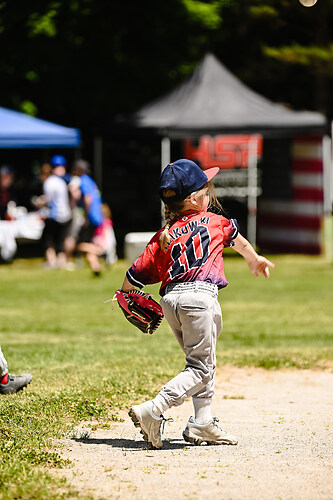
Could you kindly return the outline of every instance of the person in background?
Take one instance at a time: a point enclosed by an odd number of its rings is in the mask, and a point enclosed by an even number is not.
[[[51,159],[51,165],[53,168],[58,167],[63,167],[63,171],[62,169],[63,174],[61,176],[66,183],[67,184],[69,184],[71,177],[69,173],[67,171],[67,162],[66,158],[62,155],[56,154],[58,155],[54,155]]]
[[[77,176],[71,176],[71,179],[68,185],[70,205],[71,206],[72,218],[67,236],[64,243],[64,249],[66,254],[67,262],[66,269],[72,271],[74,270],[76,266],[72,259],[72,258],[76,253],[76,249],[78,238],[79,233],[85,221],[84,210],[83,206],[80,206],[80,201],[82,197],[80,187],[80,178]]]
[[[102,203],[102,213],[104,217],[103,222],[97,228],[94,235],[92,242],[95,246],[100,256],[104,256],[107,264],[109,265],[114,263],[118,260],[116,252],[116,240],[113,227],[112,215],[110,207],[106,203]]]
[[[41,165],[39,172],[38,181],[36,181],[36,185],[34,191],[34,195],[32,196],[30,201],[32,206],[36,209],[37,208],[41,217],[43,220],[47,217],[48,209],[45,205],[45,198],[43,194],[43,185],[47,178],[51,175],[52,171],[51,164],[46,162]]]
[[[65,156],[56,154],[51,159],[51,165],[54,167],[64,167],[62,178],[66,183],[68,187],[70,207],[71,207],[71,222],[68,228],[67,235],[64,241],[64,250],[66,257],[66,270],[74,270],[75,266],[71,259],[75,251],[79,232],[84,222],[84,218],[82,214],[82,210],[77,204],[77,200],[73,195],[73,185],[75,181],[70,173],[67,172],[67,161]]]
[[[15,195],[12,187],[14,179],[14,174],[12,168],[8,166],[4,165],[0,168],[0,220],[4,220],[9,218],[7,212],[7,206],[10,201],[16,201]]]
[[[40,179],[43,185],[46,180],[52,173],[52,166],[48,163],[43,163],[40,169]]]
[[[0,394],[6,395],[11,394],[23,389],[25,387],[30,383],[32,378],[31,374],[27,373],[22,375],[15,376],[8,373],[7,361],[4,356],[0,346]]]
[[[64,248],[64,242],[67,235],[71,219],[71,211],[69,199],[68,188],[66,183],[63,178],[66,172],[65,166],[56,164],[52,165],[52,172],[45,180],[43,186],[44,195],[39,199],[39,209],[43,206],[47,206],[49,210],[48,216],[45,220],[45,225],[42,238],[45,246],[45,254],[47,267],[53,269],[58,267],[65,268],[67,263]]]
[[[94,276],[100,276],[101,270],[101,265],[98,254],[93,243],[93,238],[97,227],[103,223],[102,204],[101,196],[97,185],[89,175],[90,171],[90,165],[85,159],[78,159],[73,164],[71,172],[73,176],[79,177],[78,187],[72,191],[72,195],[78,200],[78,204],[83,206],[84,211],[85,221],[79,232],[77,246],[78,251],[85,254],[88,262],[93,272]]]

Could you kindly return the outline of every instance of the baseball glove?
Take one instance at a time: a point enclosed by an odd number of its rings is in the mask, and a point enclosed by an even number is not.
[[[116,298],[119,306],[128,321],[138,328],[144,333],[153,334],[159,326],[163,318],[163,314],[161,306],[152,298],[150,294],[134,289],[128,292],[125,292],[121,290],[116,290]]]

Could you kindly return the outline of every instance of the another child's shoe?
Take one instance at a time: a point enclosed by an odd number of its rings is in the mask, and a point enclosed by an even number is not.
[[[192,443],[196,445],[199,445],[204,442],[208,444],[215,444],[220,445],[224,444],[231,445],[235,445],[239,442],[235,437],[220,428],[217,423],[219,418],[214,417],[211,421],[205,424],[197,424],[192,416],[190,418],[183,433],[183,437],[186,442]]]
[[[152,445],[152,447],[159,449],[163,447],[161,436],[161,426],[164,419],[163,414],[159,417],[154,416],[152,411],[153,407],[152,401],[148,401],[139,405],[132,406],[128,413],[133,422],[136,427],[140,427],[145,441],[146,441]]]
[[[26,374],[16,376],[9,374],[8,375],[8,379],[7,383],[4,384],[0,383],[0,394],[6,394],[4,395],[11,394],[17,392],[21,390],[25,387],[31,382],[32,376],[32,375],[28,373]]]

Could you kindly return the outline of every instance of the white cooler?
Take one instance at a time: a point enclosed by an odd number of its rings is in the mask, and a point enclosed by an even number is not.
[[[143,252],[147,244],[151,239],[154,236],[155,232],[135,232],[129,233],[125,236],[125,243],[124,247],[125,253],[125,258],[131,262],[131,263],[139,257]]]

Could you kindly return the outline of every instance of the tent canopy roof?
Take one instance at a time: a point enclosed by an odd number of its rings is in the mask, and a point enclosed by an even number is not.
[[[79,129],[65,127],[46,121],[15,111],[0,107],[0,148],[36,148],[59,147],[76,147],[80,145],[81,141],[81,135]]]
[[[296,131],[308,130],[315,131],[324,131],[326,124],[326,119],[322,114],[315,112],[303,112],[293,111],[279,104],[275,104],[251,90],[232,74],[211,54],[207,54],[189,79],[162,98],[144,106],[134,116],[134,123],[139,127],[157,128],[173,135],[193,134],[211,131],[243,131],[280,130],[289,129]]]

